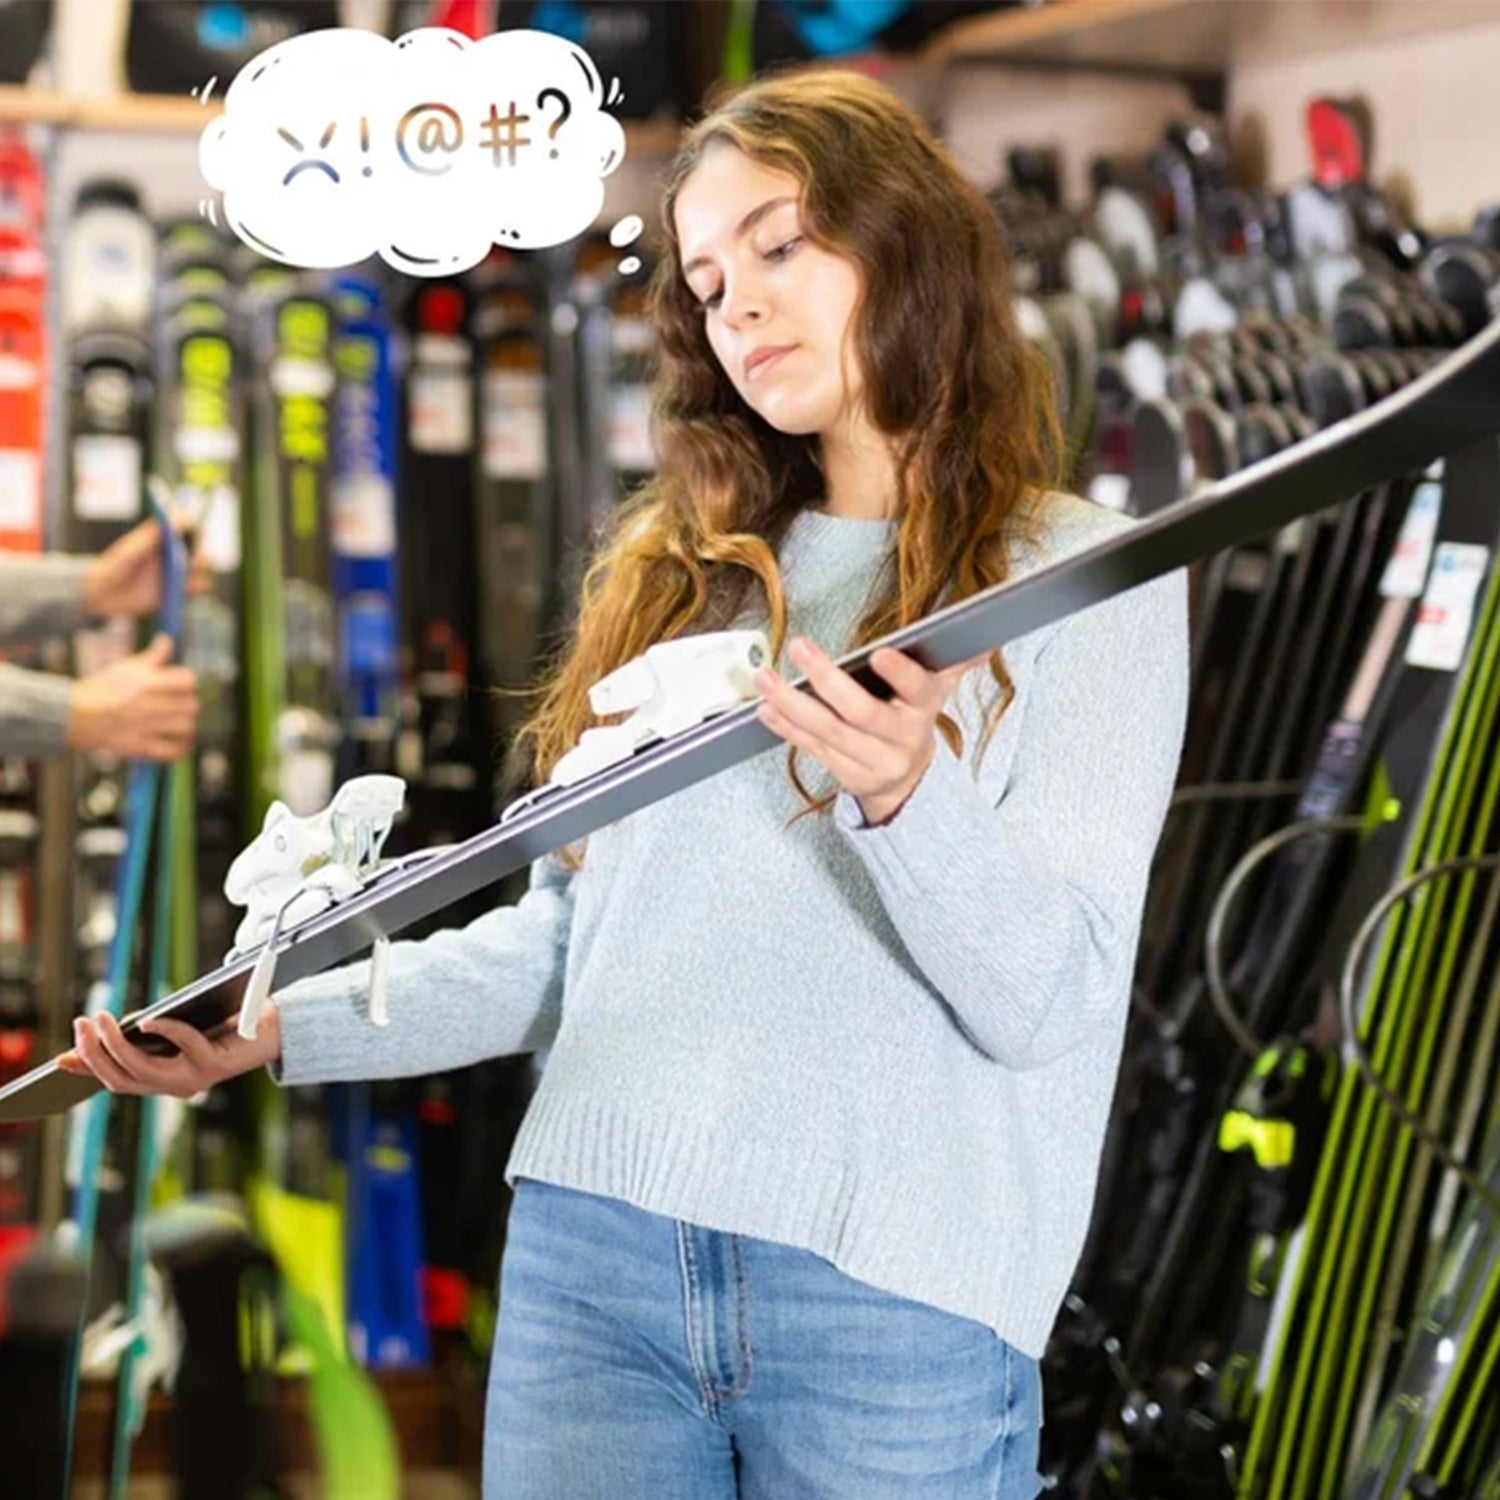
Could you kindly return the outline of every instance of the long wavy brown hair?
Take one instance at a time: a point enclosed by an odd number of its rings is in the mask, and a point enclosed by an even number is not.
[[[1062,449],[1048,379],[1013,317],[1007,258],[993,211],[917,115],[887,89],[854,73],[824,72],[763,79],[717,106],[690,130],[668,173],[661,215],[662,247],[650,289],[649,312],[659,347],[652,422],[659,466],[653,478],[622,503],[597,541],[580,590],[575,627],[533,693],[540,702],[515,741],[538,784],[593,721],[587,693],[597,680],[658,642],[730,624],[755,587],[779,658],[788,626],[777,549],[797,511],[821,494],[817,438],[781,434],[745,404],[710,348],[701,308],[681,277],[674,211],[678,194],[708,149],[727,144],[799,181],[804,235],[857,266],[862,283],[850,330],[862,371],[866,418],[891,441],[898,479],[894,565],[847,647],[853,649],[1006,579],[1016,538],[1028,533],[1029,500],[1056,484]],[[998,651],[988,661],[999,691],[986,712],[981,755],[1014,693],[1004,660]],[[802,781],[793,749],[788,770],[808,813],[826,813],[835,797],[815,798]],[[962,753],[962,733],[946,713],[938,724],[954,754]],[[569,847],[563,862],[576,869],[582,853]]]

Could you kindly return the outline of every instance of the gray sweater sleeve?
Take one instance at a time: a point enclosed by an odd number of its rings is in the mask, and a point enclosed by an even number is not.
[[[388,1026],[372,1025],[366,1014],[370,965],[365,961],[293,984],[276,995],[283,1052],[277,1078],[286,1085],[414,1076],[456,1069],[492,1057],[538,1051],[551,1045],[560,1021],[566,951],[572,912],[574,876],[552,854],[532,864],[530,888],[518,903],[490,911],[463,928],[442,930],[420,941],[392,942],[387,975]]]
[[[1128,996],[1151,864],[1176,779],[1188,700],[1187,577],[1177,572],[1070,617],[1040,648],[1024,713],[1014,775],[999,797],[950,752],[940,737],[933,763],[905,805],[888,824],[866,826],[857,799],[841,793],[835,817],[860,853],[904,945],[971,1040],[992,1059],[1015,1070],[1043,1066],[1081,1041]]]
[[[91,559],[60,554],[33,556],[0,553],[0,646],[34,642],[52,636],[67,634],[82,627],[87,618],[84,606],[85,579]]]
[[[22,758],[51,758],[65,750],[72,686],[69,678],[25,669],[11,664],[0,664],[0,755]]]
[[[0,554],[0,646],[28,642],[78,629],[86,619],[83,603],[84,581],[89,559],[54,554],[35,557]],[[65,748],[72,682],[66,678],[5,664],[0,665],[0,754],[21,757],[53,757]]]

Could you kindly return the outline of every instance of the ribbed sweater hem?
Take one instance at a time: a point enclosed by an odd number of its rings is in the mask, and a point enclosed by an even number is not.
[[[782,1146],[674,1117],[661,1119],[610,1099],[548,1091],[545,1078],[524,1120],[505,1171],[508,1184],[525,1177],[625,1201],[645,1211],[716,1230],[793,1246],[821,1256],[847,1275],[883,1291],[982,1322],[1009,1344],[1039,1360],[1058,1310],[1052,1302],[1024,1296],[1036,1275],[1006,1275],[998,1233],[939,1226],[925,1213],[887,1211],[906,1191],[899,1179],[873,1176],[849,1164],[819,1159],[795,1142]]]

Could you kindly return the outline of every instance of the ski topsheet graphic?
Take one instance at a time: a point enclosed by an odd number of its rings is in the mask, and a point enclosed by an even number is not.
[[[1148,518],[1129,531],[1028,577],[999,585],[928,616],[842,658],[839,664],[871,692],[886,698],[891,690],[869,667],[869,658],[883,646],[906,651],[931,671],[953,666],[1214,553],[1268,533],[1399,474],[1417,471],[1500,431],[1500,330],[1496,324],[1395,395],[1287,450]],[[753,702],[651,745],[572,786],[550,790],[495,826],[412,867],[398,868],[340,904],[274,939],[277,985],[328,969],[559,848],[782,742],[758,720]],[[127,1020],[124,1031],[146,1049],[166,1054],[171,1045],[137,1029],[145,1016],[171,1015],[207,1030],[234,1015],[258,953],[252,950]],[[97,1091],[95,1081],[63,1072],[51,1061],[0,1091],[0,1121],[31,1118],[69,1108]]]

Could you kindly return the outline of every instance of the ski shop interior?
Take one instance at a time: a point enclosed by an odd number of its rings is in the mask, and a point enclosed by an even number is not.
[[[759,77],[837,67],[874,78],[918,111],[987,199],[1011,255],[1015,321],[1046,369],[1065,433],[1069,488],[1161,539],[1127,583],[1189,564],[1191,668],[1183,757],[1155,851],[1090,1224],[1042,1354],[1038,1492],[1079,1500],[1500,1500],[1500,514],[1500,368],[1489,337],[1500,298],[1499,0],[0,0],[0,546],[6,638],[8,677],[0,685],[0,1498],[509,1500],[484,1474],[485,1394],[511,1191],[504,1166],[547,1059],[527,1052],[421,1078],[278,1088],[262,1067],[193,1097],[127,1097],[55,1064],[82,1013],[126,1017],[252,951],[265,986],[294,926],[380,893],[384,861],[439,850],[388,877],[428,887],[528,789],[524,695],[573,619],[592,538],[655,467],[650,304],[662,179],[688,124]],[[570,237],[526,249],[500,240],[444,275],[416,251],[283,253],[229,212],[210,146],[230,88],[264,53],[343,26],[384,47],[418,29],[547,32],[588,52],[625,149]],[[468,921],[528,889],[517,860],[402,911],[403,936]],[[183,684],[151,641],[163,629],[193,676],[197,720],[163,753],[130,730],[150,682]],[[105,619],[76,603],[103,572],[64,564],[28,606],[21,553],[102,556],[151,593]],[[758,1493],[864,1500],[857,1462],[843,1487]],[[911,1482],[908,1497],[1034,1493]]]

